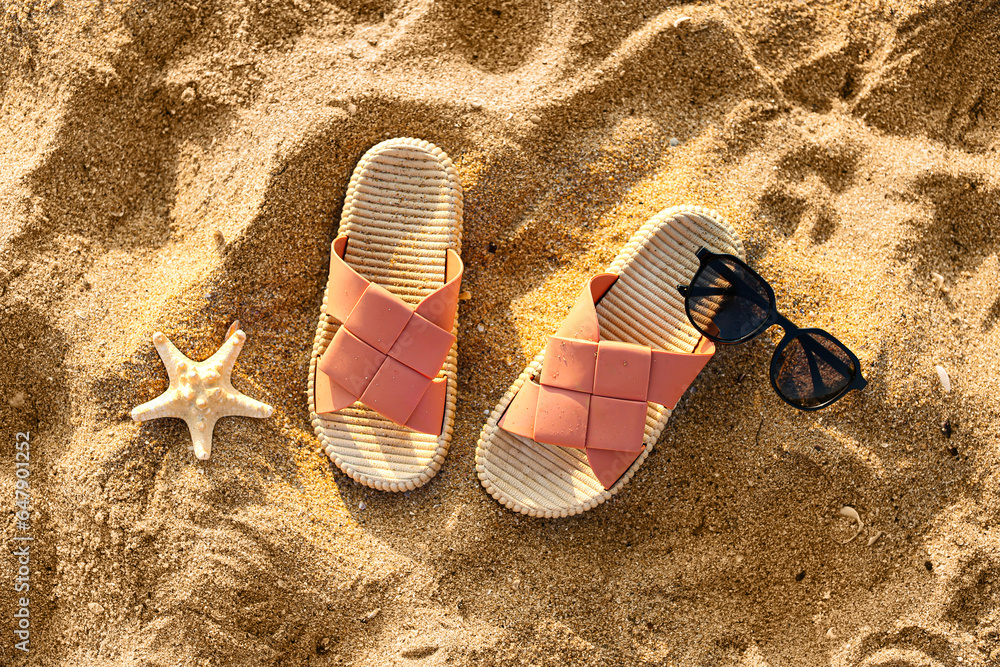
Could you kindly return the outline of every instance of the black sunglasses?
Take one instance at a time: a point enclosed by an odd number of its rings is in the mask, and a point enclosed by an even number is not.
[[[784,401],[801,410],[816,410],[832,404],[853,389],[862,390],[867,384],[860,371],[860,362],[855,354],[828,332],[815,328],[801,329],[777,311],[774,291],[764,279],[739,258],[725,254],[715,254],[702,247],[697,254],[700,265],[689,286],[677,286],[684,298],[687,315],[694,327],[704,336],[720,344],[738,344],[759,335],[775,323],[786,332],[775,351],[770,366],[770,380],[775,391]]]

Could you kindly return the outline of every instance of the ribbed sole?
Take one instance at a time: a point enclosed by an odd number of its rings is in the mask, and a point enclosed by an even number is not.
[[[428,142],[410,138],[398,138],[382,142],[369,150],[359,161],[348,186],[339,230],[350,237],[344,260],[370,282],[377,283],[413,306],[444,284],[447,248],[461,252],[463,192],[451,160],[440,148]],[[407,491],[422,486],[439,471],[450,446],[454,423],[457,388],[457,342],[453,346],[439,376],[448,379],[443,431],[440,436],[418,433],[388,420],[359,403],[333,414],[316,415],[314,390],[316,365],[341,324],[327,314],[327,296],[325,292],[310,362],[308,393],[312,424],[327,456],[345,473],[359,483],[384,491]]]
[[[692,352],[700,337],[686,316],[683,299],[675,287],[689,283],[698,267],[697,250],[703,246],[715,252],[744,256],[744,248],[734,229],[713,211],[699,207],[681,206],[663,210],[640,227],[607,270],[620,275],[618,280],[597,306],[603,339],[641,344],[670,351]],[[479,479],[488,492],[507,508],[530,516],[551,518],[571,516],[592,509],[620,491],[648,456],[671,415],[670,409],[649,403],[646,421],[643,453],[610,490],[605,490],[589,467],[584,450],[545,445],[501,430],[496,424],[523,383],[541,370],[543,356],[541,352],[524,370],[492,412],[481,433],[476,452],[476,466]],[[565,296],[569,304],[576,294]]]

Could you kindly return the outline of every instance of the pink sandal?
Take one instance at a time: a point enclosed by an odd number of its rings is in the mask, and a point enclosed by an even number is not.
[[[462,191],[450,159],[435,145],[415,139],[391,139],[372,148],[362,157],[348,187],[339,233],[332,246],[329,278],[310,365],[309,393],[314,429],[331,461],[358,482],[384,491],[407,491],[423,485],[437,473],[449,448],[453,428],[457,388],[456,319],[463,265],[459,255],[462,224]]]
[[[661,212],[637,231],[607,272],[591,278],[558,331],[502,399],[482,431],[476,454],[478,476],[486,489],[506,507],[533,516],[570,516],[590,509],[618,492],[648,455],[666,423],[674,406],[714,353],[714,344],[694,331],[685,314],[683,300],[675,287],[689,279],[698,267],[696,252],[701,246],[742,257],[743,247],[734,230],[714,213],[697,207],[679,207]]]

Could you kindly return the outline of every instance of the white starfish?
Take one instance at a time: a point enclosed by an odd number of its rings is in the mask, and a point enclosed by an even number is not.
[[[247,337],[236,321],[228,330],[226,343],[209,359],[199,362],[193,361],[179,351],[162,332],[153,333],[152,340],[168,372],[170,385],[166,391],[156,398],[133,409],[130,415],[137,423],[160,418],[173,417],[183,419],[187,424],[192,435],[194,453],[198,459],[207,460],[211,453],[213,429],[218,418],[229,416],[265,418],[272,416],[273,407],[248,397],[232,387],[230,378],[233,367]]]

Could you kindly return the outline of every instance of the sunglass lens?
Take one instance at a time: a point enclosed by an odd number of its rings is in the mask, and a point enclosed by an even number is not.
[[[857,370],[851,356],[840,342],[827,335],[818,333],[804,333],[791,340],[781,351],[777,357],[774,381],[779,393],[794,405],[807,408],[823,405],[838,397],[855,377]]]
[[[733,342],[741,340],[756,331],[765,323],[770,311],[770,297],[764,283],[740,264],[725,258],[716,258],[705,265],[689,288],[687,299],[689,313],[696,327],[705,335],[719,342]]]

